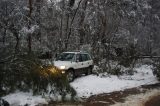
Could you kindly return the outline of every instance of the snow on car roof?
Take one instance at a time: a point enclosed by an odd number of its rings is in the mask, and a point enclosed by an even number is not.
[[[77,53],[75,54],[79,53],[83,53],[88,54],[87,52],[83,51],[75,51],[71,52],[62,52],[65,53]]]

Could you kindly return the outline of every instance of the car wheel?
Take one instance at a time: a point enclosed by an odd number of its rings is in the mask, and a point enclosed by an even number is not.
[[[92,73],[92,67],[89,67],[87,71],[87,75],[93,74]]]
[[[67,75],[67,79],[70,83],[71,82],[73,81],[75,77],[74,72],[73,70],[68,70]]]

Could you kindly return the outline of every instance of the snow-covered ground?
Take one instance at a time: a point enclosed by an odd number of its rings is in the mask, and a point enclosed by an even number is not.
[[[123,90],[129,88],[137,87],[141,85],[153,84],[158,82],[156,78],[152,73],[152,71],[151,66],[144,65],[138,68],[136,68],[134,69],[138,72],[131,76],[129,75],[124,75],[120,77],[114,76],[106,77],[102,77],[94,75],[85,76],[85,77],[78,78],[73,82],[71,84],[72,87],[77,91],[78,97],[84,97],[86,98],[92,95],[100,94],[103,93],[107,93],[115,91]]]
[[[107,93],[115,91],[123,90],[129,88],[137,87],[141,85],[153,84],[158,82],[158,81],[154,75],[153,76],[152,71],[151,66],[144,65],[138,68],[136,68],[134,69],[138,72],[131,76],[129,75],[124,75],[120,77],[115,76],[103,77],[94,75],[84,76],[78,78],[73,82],[69,84],[77,91],[77,95],[79,98],[83,97],[88,98],[89,96],[103,93]],[[16,105],[22,106],[25,104],[29,104],[29,106],[34,106],[38,104],[47,104],[47,99],[45,99],[40,96],[32,96],[32,93],[29,93],[17,92],[12,94],[11,94],[4,97],[2,98],[4,99],[14,106],[18,106]]]
[[[48,104],[46,100],[43,98],[41,97],[43,96],[33,96],[32,93],[17,92],[10,94],[2,98],[5,100],[12,106],[23,106],[27,104],[29,104],[26,106],[34,106],[38,104]]]

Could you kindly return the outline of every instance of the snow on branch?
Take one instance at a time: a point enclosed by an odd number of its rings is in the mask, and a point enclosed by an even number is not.
[[[38,25],[34,25],[32,26],[31,27],[31,28],[26,27],[22,28],[22,32],[26,33],[26,34],[30,33],[31,34],[35,32],[35,30],[39,28],[39,26]]]

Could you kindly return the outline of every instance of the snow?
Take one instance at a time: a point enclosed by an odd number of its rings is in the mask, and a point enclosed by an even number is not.
[[[144,9],[151,9],[152,8],[148,3],[144,3],[143,6]]]
[[[47,101],[43,98],[41,97],[43,96],[33,96],[32,93],[17,92],[10,94],[2,98],[5,100],[12,106],[23,106],[27,104],[30,106],[34,106],[38,104],[47,104]]]
[[[50,3],[55,2],[59,2],[63,0],[46,0]]]
[[[76,90],[77,94],[77,97],[80,98],[87,98],[91,96],[91,95],[95,95],[105,93],[122,90],[129,88],[137,87],[141,85],[144,85],[158,83],[158,81],[154,75],[152,73],[152,68],[151,66],[143,65],[143,66],[133,69],[137,71],[138,72],[133,75],[124,75],[119,77],[115,76],[112,75],[103,77],[101,76],[92,75],[79,77],[80,78],[75,79],[75,81],[69,84]],[[24,106],[25,104],[29,104],[29,106],[34,106],[38,104],[47,104],[49,100],[49,99],[46,98],[48,97],[43,98],[43,97],[39,95],[37,96],[33,96],[31,92],[29,93],[20,92],[16,92],[3,97],[4,100],[8,101],[11,105],[12,106]],[[60,96],[53,94],[55,95],[51,95],[48,98],[52,98],[55,100],[60,100],[61,96],[59,95]],[[67,96],[68,99],[71,98],[69,94]],[[97,67],[96,65],[95,70]]]
[[[87,76],[79,78],[78,78],[73,82],[71,84],[72,87],[77,91],[78,97],[87,98],[92,95],[95,95],[103,93],[107,93],[115,91],[123,90],[129,88],[137,87],[141,85],[153,84],[158,82],[158,81],[154,75],[153,76],[151,66],[144,65],[138,68],[136,68],[134,69],[138,72],[132,76],[128,75],[124,75],[120,77],[114,76],[107,77],[103,77],[92,75]]]
[[[32,25],[30,29],[26,27],[22,28],[22,30],[21,31],[28,34],[28,33],[32,33],[37,29],[40,27],[37,25],[33,25],[33,27]]]

